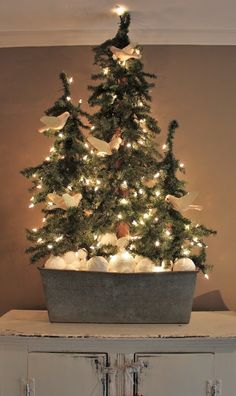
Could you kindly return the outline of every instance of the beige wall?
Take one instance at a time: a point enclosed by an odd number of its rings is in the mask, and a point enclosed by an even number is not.
[[[153,114],[159,119],[162,129],[162,133],[159,139],[160,143],[165,139],[165,130],[170,119],[176,118],[180,124],[176,141],[176,154],[186,165],[190,191],[200,191],[198,203],[203,204],[205,210],[201,213],[193,213],[191,217],[218,230],[218,236],[209,240],[208,262],[215,266],[209,282],[199,274],[195,296],[206,294],[196,306],[201,309],[222,308],[218,292],[219,289],[226,305],[231,309],[236,309],[236,267],[234,254],[236,242],[235,234],[236,222],[235,208],[236,188],[235,184],[236,148],[236,129],[235,125],[236,105],[236,47],[165,46],[145,47],[143,59],[147,71],[159,73],[158,86],[153,91]],[[88,96],[86,88],[93,67],[92,53],[90,47],[58,47],[54,48],[34,48],[0,49],[0,119],[1,141],[0,170],[1,174],[0,215],[1,224],[0,305],[0,314],[12,308],[37,308],[45,306],[37,266],[29,265],[28,257],[23,253],[26,246],[24,228],[38,226],[42,215],[35,209],[28,209],[29,193],[27,192],[28,182],[18,173],[21,168],[39,163],[47,154],[51,142],[37,133],[41,114],[59,95],[58,73],[63,70],[74,76],[74,99],[83,98],[85,103]]]

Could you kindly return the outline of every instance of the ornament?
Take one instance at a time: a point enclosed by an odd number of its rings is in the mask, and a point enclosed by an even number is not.
[[[174,264],[173,271],[195,271],[196,269],[194,262],[189,258],[181,258],[177,260],[176,260]]]
[[[128,245],[130,238],[129,236],[119,238],[119,240],[116,235],[117,234],[111,233],[105,233],[107,234],[100,235],[98,238],[98,242],[103,246],[109,245],[116,246],[119,248],[117,249],[122,249],[126,247]]]
[[[66,269],[70,269],[80,271],[88,271],[88,262],[85,260],[78,260],[74,261],[70,264],[68,265]]]
[[[87,138],[88,142],[97,150],[98,150],[98,154],[99,156],[110,155],[112,154],[112,150],[111,149],[110,144],[100,139],[96,138],[91,135],[90,134]]]
[[[73,251],[70,251],[66,252],[63,256],[63,258],[66,264],[70,264],[75,261],[77,260],[77,253]]]
[[[116,228],[116,233],[118,237],[118,238],[125,237],[128,235],[129,235],[129,226],[128,224],[124,222],[120,222],[120,224],[119,222]]]
[[[87,253],[86,249],[79,249],[77,253],[76,251],[76,256],[77,256],[79,260],[86,260],[87,256],[88,253]]]
[[[148,258],[142,258],[137,264],[135,268],[135,272],[154,272],[155,268],[155,264]]]
[[[98,242],[102,245],[104,246],[109,245],[116,246],[117,240],[117,238],[115,234],[113,233],[105,233],[107,234],[100,235],[98,238]]]
[[[65,269],[66,265],[66,264],[63,258],[59,256],[54,256],[52,255],[46,262],[44,266],[45,268],[50,269],[58,269],[62,270]]]
[[[111,140],[110,142],[110,146],[111,150],[118,150],[122,142],[122,139],[119,137],[114,135]]]
[[[105,272],[106,272],[108,267],[108,262],[104,257],[100,256],[95,256],[89,259],[87,263],[89,272],[90,271]]]
[[[161,263],[161,268],[162,266],[163,270],[172,270],[173,268],[173,261],[169,259],[163,259]]]
[[[141,55],[139,50],[135,48],[132,44],[129,44],[129,45],[125,47],[122,49],[112,46],[111,45],[110,49],[113,55],[113,59],[118,59],[122,61],[126,61],[132,58],[137,59],[141,59]]]
[[[40,134],[41,133],[46,131],[51,130],[57,131],[62,129],[65,125],[70,115],[71,114],[67,111],[56,117],[54,116],[44,116],[40,118],[40,120],[45,126],[39,129]]]
[[[109,263],[108,271],[111,272],[127,273],[134,272],[136,264],[136,263],[133,257],[126,251],[120,253],[118,253],[112,257]]]
[[[184,196],[179,198],[169,194],[166,196],[165,201],[169,203],[173,208],[175,210],[180,212],[184,212],[190,209],[201,210],[202,210],[202,206],[198,205],[192,205],[192,203],[196,198],[198,194],[198,192],[190,192]]]
[[[49,208],[51,209],[60,208],[64,210],[71,207],[77,207],[79,204],[82,198],[81,192],[74,195],[69,195],[71,194],[66,193],[61,196],[58,195],[54,193],[51,193],[47,195],[49,199],[53,204],[54,205]]]

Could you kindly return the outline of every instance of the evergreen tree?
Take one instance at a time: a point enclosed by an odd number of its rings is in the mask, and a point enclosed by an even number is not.
[[[150,186],[158,169],[159,165],[157,160],[159,156],[154,140],[159,131],[158,123],[150,114],[150,89],[155,85],[147,81],[148,78],[155,78],[155,75],[144,72],[140,49],[130,43],[128,32],[130,21],[130,16],[127,12],[120,16],[120,23],[118,31],[114,38],[103,43],[95,48],[95,65],[99,66],[100,72],[92,76],[93,80],[100,81],[98,85],[88,86],[92,93],[89,99],[89,104],[97,110],[90,118],[92,135],[97,139],[103,140],[112,147],[111,152],[100,158],[100,188],[97,193],[99,204],[95,214],[95,221],[99,231],[98,242],[93,244],[94,255],[107,255],[116,253],[117,247],[108,239],[102,244],[101,237],[105,234],[115,234],[119,238],[130,236],[134,237],[142,235],[145,228],[145,219],[150,213]],[[131,237],[127,251],[134,248]]]
[[[21,173],[30,180],[32,185],[30,190],[33,194],[29,207],[33,208],[36,204],[43,204],[42,211],[44,215],[42,226],[37,229],[27,230],[27,239],[34,244],[25,251],[31,254],[31,261],[34,262],[50,254],[57,256],[69,251],[76,251],[80,248],[88,249],[93,241],[93,234],[91,217],[96,203],[95,196],[96,170],[96,159],[81,130],[87,128],[80,119],[87,115],[81,108],[81,103],[74,105],[71,100],[70,84],[72,80],[64,72],[59,75],[63,86],[63,94],[50,109],[45,112],[46,116],[42,120],[46,126],[41,131],[45,136],[55,139],[50,151],[50,155],[39,165],[24,169]],[[63,120],[58,128],[53,124],[60,122],[60,116]]]
[[[163,147],[164,149],[164,155],[160,164],[158,175],[158,183],[156,192],[157,198],[152,201],[155,209],[155,213],[154,218],[150,218],[146,225],[142,238],[136,242],[139,252],[146,256],[148,256],[155,260],[170,262],[182,257],[188,257],[194,261],[195,265],[206,274],[212,267],[205,263],[207,246],[202,238],[215,234],[215,231],[207,228],[203,225],[195,224],[189,219],[184,217],[185,209],[193,207],[198,209],[198,205],[191,205],[191,193],[187,195],[184,181],[177,178],[176,173],[179,171],[184,172],[184,166],[175,157],[173,151],[173,145],[176,128],[179,126],[176,121],[172,121],[169,125],[166,143]],[[182,199],[181,197],[186,197],[187,201]]]

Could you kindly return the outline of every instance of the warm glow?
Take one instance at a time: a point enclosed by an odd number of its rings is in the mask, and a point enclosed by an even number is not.
[[[209,278],[208,274],[205,274],[204,276],[208,281],[209,279]]]
[[[123,15],[127,10],[127,8],[125,6],[121,5],[116,5],[118,6],[114,7],[112,11],[118,15],[119,16]]]
[[[67,96],[66,99],[67,101],[71,101],[71,97],[69,96]]]
[[[160,246],[160,241],[158,240],[156,240],[155,245],[156,247]]]
[[[68,83],[71,84],[73,81],[73,77],[69,77],[68,79]]]

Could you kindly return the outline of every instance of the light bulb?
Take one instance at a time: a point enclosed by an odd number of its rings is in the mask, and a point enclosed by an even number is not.
[[[172,233],[168,230],[166,230],[165,233],[167,236],[170,236],[171,234]]]
[[[161,193],[160,192],[158,189],[155,193],[156,196],[159,197]]]
[[[145,213],[143,217],[146,219],[150,217],[150,214],[149,213]]]
[[[142,194],[144,193],[143,189],[139,189],[139,193]]]
[[[94,130],[95,128],[95,126],[93,126],[92,125],[91,130]]]
[[[53,245],[51,244],[49,244],[47,245],[48,249],[52,249],[53,247]]]
[[[50,161],[50,157],[49,156],[44,159],[49,162]]]
[[[84,144],[86,148],[90,148],[89,147],[88,143],[86,143]]]
[[[33,228],[32,230],[33,232],[37,232],[37,228]]]
[[[32,202],[29,206],[29,208],[33,208],[35,206]]]
[[[53,146],[50,148],[50,152],[55,152],[55,148]]]
[[[44,223],[46,222],[46,218],[44,217],[42,220],[43,224]]]
[[[124,205],[127,205],[128,204],[128,200],[124,198],[120,200],[120,203]]]
[[[62,240],[63,238],[63,236],[60,236],[54,239],[56,240],[54,241],[58,242]]]
[[[33,195],[30,199],[31,202],[34,201],[34,197]]]
[[[41,243],[43,241],[42,238],[38,238],[37,243]]]
[[[134,220],[133,219],[132,223],[135,227],[136,226],[139,224]]]
[[[71,191],[72,191],[72,186],[70,185],[68,185],[67,188],[68,189]]]
[[[165,144],[163,144],[162,148],[164,151],[167,147],[167,145]]]
[[[48,206],[53,206],[53,203],[52,202],[48,202]]]
[[[127,8],[125,6],[121,5],[116,5],[118,6],[114,7],[112,11],[118,15],[118,16],[122,16],[127,10]]]
[[[126,188],[128,187],[127,182],[128,181],[124,180],[121,185],[121,187]]]
[[[69,96],[67,96],[66,99],[67,101],[71,101],[71,97]]]
[[[37,176],[36,172],[34,175],[33,173],[33,177],[36,178]]]
[[[85,155],[83,158],[83,160],[87,160],[88,156],[89,155]]]
[[[160,173],[158,171],[154,176],[154,178],[158,178],[160,175]]]
[[[131,143],[127,143],[127,145],[126,145],[129,149],[131,147]]]
[[[79,102],[79,104],[82,104],[82,99],[80,99]]]
[[[58,137],[59,136],[61,138],[65,137],[64,136],[63,133],[59,133]]]
[[[158,240],[156,240],[155,245],[156,247],[160,246],[160,241]]]
[[[68,78],[68,82],[70,85],[73,81],[73,77],[72,76]]]
[[[116,216],[120,219],[122,219],[122,217],[123,217],[121,213],[120,213]]]
[[[210,275],[206,274],[203,276],[208,280],[209,280],[209,276]]]
[[[186,226],[185,224],[185,229],[188,230],[190,229],[190,225],[188,223]]]
[[[106,75],[109,73],[109,68],[107,67],[106,66],[103,70],[103,74]]]
[[[180,163],[179,167],[180,165],[180,168],[184,168],[184,163]]]

